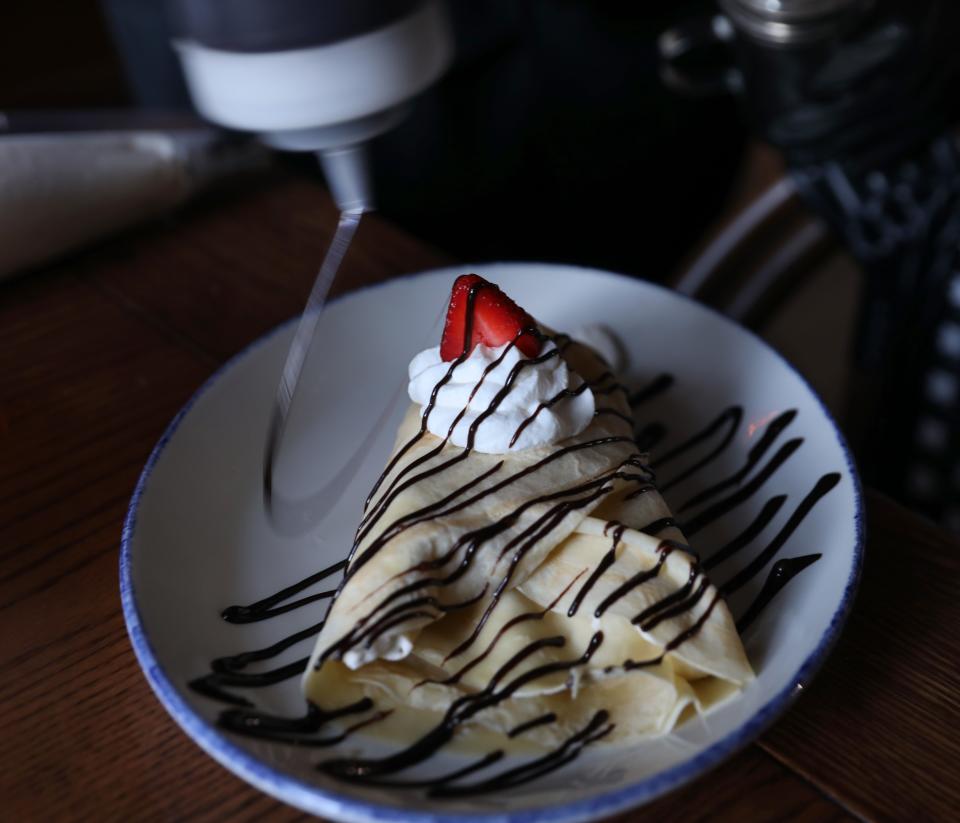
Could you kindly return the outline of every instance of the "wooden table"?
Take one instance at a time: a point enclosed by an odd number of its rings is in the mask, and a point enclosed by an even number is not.
[[[148,689],[128,642],[120,610],[116,567],[121,524],[139,470],[169,419],[214,368],[253,339],[299,310],[336,218],[324,191],[307,181],[282,179],[193,207],[167,224],[156,225],[0,287],[0,695],[0,820],[286,820],[304,816],[252,789],[209,759],[177,728]],[[960,546],[947,534],[880,496],[868,493],[868,551],[861,591],[844,635],[810,690],[769,732],[707,777],[621,819],[754,821],[871,819],[948,820],[960,815]],[[349,287],[450,261],[376,218],[362,226],[342,277]]]

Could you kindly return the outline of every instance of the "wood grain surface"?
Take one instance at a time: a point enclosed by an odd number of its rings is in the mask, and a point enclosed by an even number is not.
[[[298,312],[334,222],[333,208],[323,191],[307,181],[284,179],[199,204],[172,220],[125,236],[83,255],[0,286],[0,726],[0,820],[291,820],[304,816],[242,783],[203,754],[177,727],[153,697],[134,659],[120,613],[116,567],[121,524],[138,473],[167,422],[217,365],[272,326]],[[960,806],[957,685],[960,549],[946,534],[881,497],[868,494],[869,536],[865,577],[850,625],[823,671],[794,708],[762,739],[695,783],[622,817],[618,821],[811,821],[851,819],[950,820]],[[430,249],[373,217],[361,228],[341,280],[348,288],[449,262]]]

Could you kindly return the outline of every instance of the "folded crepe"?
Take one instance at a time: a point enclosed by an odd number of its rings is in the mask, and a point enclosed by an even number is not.
[[[597,352],[520,317],[518,331],[497,347],[496,322],[471,329],[456,325],[455,309],[480,314],[486,287],[498,302],[503,294],[479,278],[468,283],[473,302],[466,310],[455,286],[446,333],[463,336],[462,352],[427,375],[441,375],[425,402],[412,404],[401,424],[393,454],[367,502],[341,588],[330,609],[303,681],[307,699],[328,711],[366,697],[382,712],[395,712],[384,727],[409,728],[412,716],[421,730],[444,725],[452,740],[473,732],[553,747],[591,729],[606,741],[629,741],[670,731],[684,716],[707,709],[743,688],[753,675],[727,606],[672,520],[644,454],[637,450],[628,396]],[[563,433],[562,407],[589,395],[592,400],[585,426],[569,436],[516,449],[518,422],[534,417],[540,432]],[[546,397],[518,416],[507,401],[512,390],[524,394],[519,376],[542,367],[564,373],[565,389],[551,388]],[[462,400],[453,384],[462,369],[474,380],[461,413],[442,416],[442,427],[429,425],[444,389]],[[477,448],[483,425],[492,424],[500,407],[514,447]],[[482,368],[469,366],[475,350],[483,352]]]

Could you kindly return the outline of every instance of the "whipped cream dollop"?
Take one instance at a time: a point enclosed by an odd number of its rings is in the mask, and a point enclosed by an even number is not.
[[[353,646],[343,654],[342,659],[344,664],[351,670],[356,670],[369,663],[379,659],[394,661],[402,660],[410,654],[413,648],[413,643],[407,635],[401,634],[397,635],[379,635],[372,644],[361,643]]]
[[[484,418],[477,428],[472,448],[480,452],[501,454],[556,442],[579,433],[588,426],[594,416],[595,399],[591,390],[582,386],[583,380],[570,370],[560,355],[522,364],[510,389],[493,412]],[[471,426],[489,408],[519,362],[527,358],[516,347],[507,343],[494,349],[479,343],[467,358],[455,368],[449,380],[438,390],[434,406],[427,417],[427,429],[438,437],[446,438],[454,421],[463,412],[450,435],[450,442],[461,447],[466,447]],[[410,362],[408,391],[410,398],[426,410],[435,387],[442,381],[453,363],[441,360],[439,346],[420,351]],[[540,357],[556,348],[550,340],[543,347]],[[578,389],[580,393],[565,395],[565,391]]]

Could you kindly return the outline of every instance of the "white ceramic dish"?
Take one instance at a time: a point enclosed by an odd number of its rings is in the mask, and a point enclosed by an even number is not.
[[[715,313],[665,289],[612,274],[571,267],[534,264],[491,264],[474,267],[555,329],[601,321],[616,331],[628,348],[627,382],[640,387],[664,371],[675,376],[674,385],[637,407],[640,421],[663,423],[665,434],[653,457],[702,429],[726,407],[740,405],[744,413],[728,447],[700,471],[665,494],[675,509],[700,489],[737,473],[775,415],[796,408],[797,415],[743,479],[720,498],[761,476],[757,491],[697,535],[692,542],[704,557],[745,530],[775,495],[787,499],[752,542],[710,574],[720,584],[769,546],[822,476],[838,472],[839,478],[777,550],[778,558],[818,553],[823,555],[782,590],[745,633],[744,643],[758,676],[741,696],[668,736],[629,748],[591,746],[574,762],[540,780],[491,796],[434,801],[415,791],[367,789],[330,782],[312,767],[326,752],[231,736],[214,724],[224,706],[189,689],[188,682],[207,672],[213,658],[266,646],[323,618],[324,601],[257,624],[230,625],[219,618],[220,609],[235,603],[250,603],[340,559],[348,549],[365,494],[382,468],[403,408],[406,365],[413,353],[434,342],[451,281],[464,269],[429,272],[345,296],[328,307],[318,340],[286,438],[278,482],[281,493],[315,489],[339,473],[371,431],[376,432],[355,474],[337,481],[343,497],[315,529],[301,536],[279,536],[268,524],[261,501],[261,463],[269,407],[293,327],[287,324],[237,356],[208,382],[170,425],[144,469],[130,506],[121,552],[121,594],[131,641],[152,688],[179,725],[216,760],[263,791],[310,812],[339,820],[440,821],[475,815],[513,821],[561,823],[606,815],[647,801],[706,771],[752,739],[782,711],[814,673],[838,634],[856,589],[863,547],[861,495],[851,458],[836,427],[810,387],[781,357],[752,335]],[[290,717],[304,714],[297,677],[266,688],[239,690],[265,711]],[[773,560],[729,601],[735,616],[742,614],[759,592]],[[251,671],[282,666],[310,653],[310,637]],[[680,461],[659,471],[661,483],[683,470]],[[762,477],[781,451],[790,456]],[[688,459],[710,452],[716,436]],[[803,441],[791,454],[788,442],[798,437]]]

